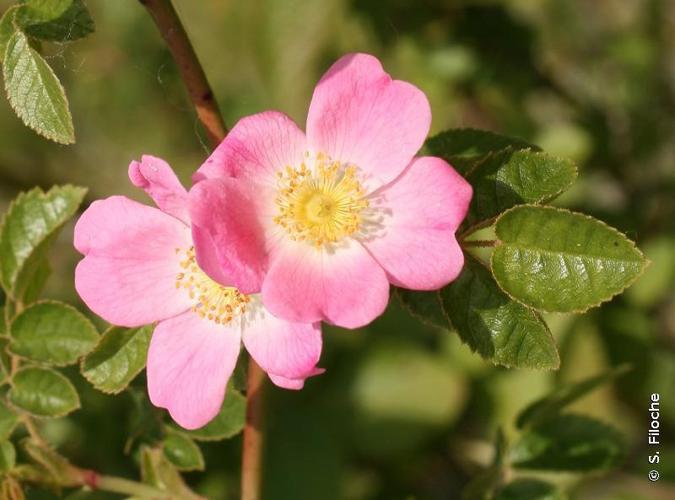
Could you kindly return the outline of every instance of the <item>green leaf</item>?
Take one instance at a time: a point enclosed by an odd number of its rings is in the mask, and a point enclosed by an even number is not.
[[[146,446],[141,447],[141,475],[144,483],[151,485],[161,490],[168,491],[167,500],[203,500],[203,497],[198,496],[187,486],[176,468],[166,457],[161,449],[153,449]]]
[[[63,416],[79,408],[80,404],[79,396],[71,382],[60,373],[50,369],[34,367],[28,367],[19,370],[13,377],[12,386],[8,394],[8,398],[13,405],[33,415],[43,417],[58,417]]]
[[[522,478],[514,481],[508,484],[501,489],[494,498],[497,500],[565,500],[566,496],[554,485],[550,483],[536,479]]]
[[[5,441],[0,442],[0,472],[7,472],[11,470],[14,466],[16,462],[16,451],[13,445],[10,441],[5,440]]]
[[[451,129],[442,132],[428,139],[425,145],[426,153],[443,158],[451,164],[458,172],[465,174],[482,161],[491,153],[508,148],[515,150],[526,149],[539,150],[539,148],[521,139],[504,136],[488,131],[472,129]]]
[[[189,431],[178,429],[178,431],[198,441],[215,441],[229,438],[239,433],[244,427],[246,407],[246,399],[242,394],[230,387],[228,387],[225,399],[222,408],[216,417],[210,422],[201,428]]]
[[[576,166],[569,160],[554,157],[542,152],[533,152],[529,150],[515,150],[508,148],[489,155],[465,176],[473,186],[474,192],[467,219],[470,225],[493,218],[513,206],[526,203],[539,203],[551,200],[568,188],[577,176]]]
[[[35,361],[62,366],[72,364],[92,350],[98,341],[99,336],[95,327],[83,314],[73,307],[66,304],[53,301],[34,303],[25,309],[15,317],[10,326],[11,341],[9,345],[10,352]]]
[[[24,295],[29,283],[41,268],[41,263],[51,242],[55,238],[63,224],[74,215],[83,199],[86,189],[67,185],[54,187],[45,194],[39,187],[21,194],[13,201],[4,217],[0,231],[0,280],[7,294],[15,299]]]
[[[86,36],[94,31],[94,22],[86,6],[82,0],[27,0],[21,7],[16,20],[27,34],[38,39],[61,42],[75,40]]]
[[[163,449],[165,457],[178,469],[184,471],[203,470],[205,465],[203,456],[199,447],[192,439],[182,434],[171,432],[163,442]]]
[[[517,427],[521,429],[529,425],[532,425],[554,416],[567,406],[604,384],[626,373],[631,368],[627,365],[622,365],[613,369],[601,374],[570,385],[563,386],[551,394],[541,399],[535,401],[524,409],[518,416],[516,423]]]
[[[22,32],[16,31],[7,43],[4,55],[3,69],[5,88],[10,105],[25,124],[42,136],[59,143],[70,144],[75,142],[74,130],[67,99],[63,88],[55,74],[39,53],[31,47],[28,38]]]
[[[6,9],[0,21],[0,62],[4,61],[4,54],[8,43],[12,36],[17,30],[15,22],[17,11],[21,6],[19,5],[15,5]]]
[[[47,259],[42,259],[36,266],[30,280],[28,282],[21,298],[22,304],[30,304],[38,299],[52,271],[50,263]]]
[[[541,310],[560,312],[581,312],[611,298],[622,291],[640,276],[646,264],[645,258],[635,245],[622,234],[602,222],[585,215],[551,207],[520,206],[507,211],[496,221],[496,234],[500,241],[492,256],[492,269],[497,282],[509,295],[525,304]]]
[[[611,469],[619,464],[624,454],[623,438],[615,428],[592,418],[573,414],[556,415],[539,423],[525,431],[518,442],[511,448],[510,461],[516,468],[557,471],[586,471]]]
[[[0,440],[5,440],[9,438],[18,423],[19,419],[16,413],[2,400],[0,400]]]
[[[437,328],[450,329],[451,325],[443,310],[440,296],[438,291],[414,291],[400,288],[396,288],[395,291],[404,308],[412,315],[424,323]]]
[[[112,327],[103,333],[98,344],[90,354],[83,359],[81,366],[81,373],[95,388],[106,393],[118,393],[125,389],[128,385],[145,366],[148,349],[153,329],[152,324],[143,327],[130,329],[119,327]]]
[[[534,311],[512,300],[498,288],[488,269],[470,256],[466,255],[464,267],[459,277],[440,292],[445,311],[463,342],[483,357],[497,364],[512,367],[547,369],[557,368],[560,362],[556,346],[548,327]]]

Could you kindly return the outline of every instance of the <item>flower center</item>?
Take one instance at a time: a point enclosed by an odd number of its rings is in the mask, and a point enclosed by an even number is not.
[[[238,289],[231,287],[224,287],[207,276],[199,267],[196,261],[194,247],[190,247],[187,251],[176,248],[176,254],[185,253],[185,258],[179,262],[184,271],[179,273],[176,278],[176,288],[187,290],[190,298],[197,302],[190,309],[201,317],[213,321],[217,324],[227,324],[245,312],[250,299],[247,295],[242,294]]]
[[[289,166],[278,172],[278,188],[276,200],[278,212],[273,220],[285,229],[293,241],[307,241],[318,247],[325,244],[336,242],[358,230],[362,222],[362,211],[369,206],[368,200],[364,198],[364,191],[358,180],[355,166],[342,164],[321,153],[314,155],[306,154],[306,161],[296,168]]]

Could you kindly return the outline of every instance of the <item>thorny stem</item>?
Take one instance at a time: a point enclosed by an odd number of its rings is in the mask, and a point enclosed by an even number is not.
[[[176,64],[196,111],[197,115],[207,134],[211,146],[215,147],[227,134],[227,129],[205,74],[186,32],[170,0],[139,0],[145,7],[153,19],[166,43]]]
[[[208,135],[210,143],[214,149],[227,134],[227,129],[207,79],[186,32],[170,0],[138,0],[143,4],[150,14],[167,44],[172,56],[178,67],[198,116]],[[265,376],[261,368],[250,357],[248,371],[247,400],[247,413],[243,436],[241,495],[241,500],[260,500],[260,496],[263,437],[262,428],[263,419],[262,396]]]

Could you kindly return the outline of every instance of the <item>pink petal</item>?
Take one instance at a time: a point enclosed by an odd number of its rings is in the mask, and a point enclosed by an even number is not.
[[[305,243],[284,242],[275,253],[263,285],[262,293],[263,303],[275,316],[298,322],[313,322],[323,320],[342,327],[357,328],[370,322],[383,312],[388,302],[389,286],[385,273],[361,245],[351,239],[333,250],[317,249]]]
[[[190,213],[192,220],[192,230],[198,264],[212,279],[226,286],[234,286],[246,294],[259,292],[267,265],[267,255],[265,247],[265,230],[260,214],[266,201],[273,203],[272,195],[267,196],[264,189],[251,182],[233,178],[220,178],[199,182],[190,191]]]
[[[240,348],[240,329],[238,324],[224,326],[200,317],[191,311],[158,323],[153,334],[148,354],[147,372],[148,390],[151,402],[156,406],[166,408],[177,423],[187,429],[195,429],[203,426],[216,416],[220,409],[224,398],[227,383],[234,369]]]
[[[290,379],[276,375],[268,374],[269,377],[272,382],[279,387],[292,390],[301,390],[304,386],[305,378],[294,379]],[[325,370],[318,368],[308,375],[313,376],[317,375],[322,374]]]
[[[455,232],[467,212],[473,189],[455,170],[442,159],[429,157],[415,159],[401,176],[374,196],[375,205],[381,204],[385,210],[382,221],[384,233],[377,233],[362,242],[378,262],[384,267],[391,282],[397,286],[421,290],[438,289],[456,278],[463,266],[464,258],[455,236]]]
[[[193,181],[197,182],[205,179],[227,176],[250,176],[260,182],[267,180],[274,182],[274,172],[286,166],[295,166],[301,164],[306,146],[305,135],[287,115],[274,111],[268,111],[243,118],[238,122],[206,161],[193,176]]]
[[[74,240],[75,248],[86,256],[77,266],[75,274],[75,286],[80,296],[90,309],[111,323],[124,326],[138,326],[179,314],[189,308],[192,302],[185,291],[175,290],[176,276],[181,272],[176,248],[188,249],[191,245],[190,230],[185,224],[155,208],[149,207],[120,196],[116,196],[92,203],[79,219],[75,228]]]
[[[343,57],[333,64],[316,86],[311,103],[307,120],[307,138],[310,149],[316,152],[322,151],[336,160],[353,163],[361,168],[366,188],[370,191],[389,182],[399,175],[422,145],[428,133],[431,121],[430,106],[424,93],[409,83],[392,79],[383,69],[377,58],[366,54],[352,54]]]
[[[320,323],[296,323],[283,320],[274,316],[263,307],[258,298],[252,298],[248,311],[243,320],[242,331],[244,345],[250,354],[265,372],[290,379],[303,379],[313,373],[320,358],[322,342]]]
[[[178,179],[168,163],[161,159],[150,155],[143,155],[140,162],[132,161],[129,166],[128,173],[131,182],[137,187],[143,188],[161,210],[189,224],[189,219],[187,201],[187,192]]]

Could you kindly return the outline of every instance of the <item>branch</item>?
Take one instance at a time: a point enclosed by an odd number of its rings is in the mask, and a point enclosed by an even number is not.
[[[242,473],[241,480],[241,500],[260,500],[261,473],[262,467],[263,429],[263,401],[262,392],[264,388],[265,373],[250,356],[247,377],[247,408],[243,439]]]
[[[185,30],[170,0],[139,0],[145,7],[153,19],[166,43],[179,70],[182,79],[187,88],[191,100],[195,108],[198,117],[207,134],[210,144],[214,149],[227,134],[227,129],[208,81]]]

